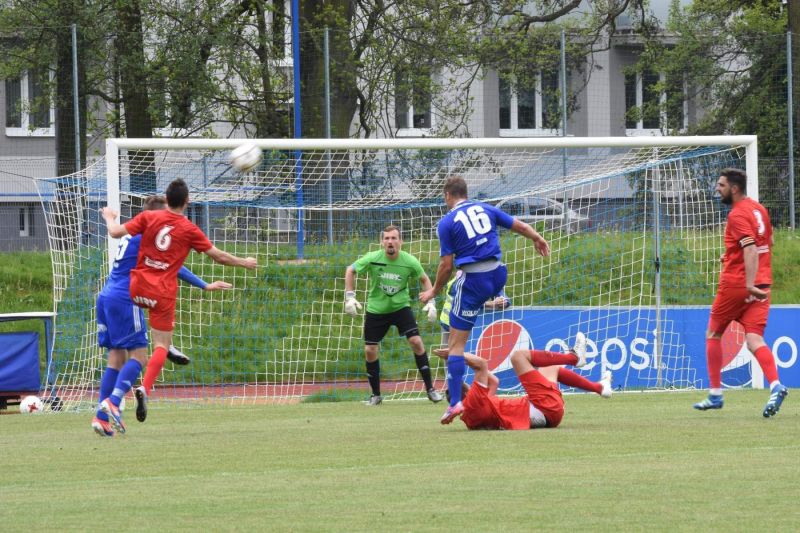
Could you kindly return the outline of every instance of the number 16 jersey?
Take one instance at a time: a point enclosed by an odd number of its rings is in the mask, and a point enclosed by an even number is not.
[[[154,210],[142,212],[124,225],[130,235],[142,235],[137,264],[131,273],[131,285],[148,286],[150,293],[173,299],[177,297],[177,275],[191,249],[204,253],[214,246],[201,230],[184,216],[165,210]]]
[[[501,250],[497,227],[511,228],[514,218],[494,206],[480,202],[465,200],[460,202],[439,221],[438,228],[438,235],[440,242],[440,255],[445,256],[453,254],[455,266],[459,266],[489,260],[501,260]]]

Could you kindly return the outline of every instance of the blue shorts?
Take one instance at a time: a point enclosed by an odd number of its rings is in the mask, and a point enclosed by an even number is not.
[[[481,312],[486,301],[494,297],[502,291],[507,280],[508,273],[505,265],[500,265],[496,269],[486,272],[465,272],[455,280],[449,292],[453,299],[450,314],[450,327],[461,330],[470,331],[474,325],[477,317]]]
[[[126,299],[110,297],[100,294],[97,299],[96,306],[96,313],[98,346],[109,349],[123,349],[130,350],[148,346],[147,329],[143,310],[135,305],[130,299]]]

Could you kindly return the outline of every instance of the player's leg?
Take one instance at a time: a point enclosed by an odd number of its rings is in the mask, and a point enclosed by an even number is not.
[[[722,357],[722,335],[729,324],[738,317],[743,297],[740,292],[733,288],[719,289],[712,305],[706,337],[706,346],[707,366],[709,381],[709,393],[706,399],[694,404],[693,407],[698,410],[720,409],[724,406],[721,381]]]
[[[380,373],[379,344],[385,336],[391,324],[390,316],[383,314],[377,314],[366,312],[364,322],[365,359],[366,363],[366,370],[371,392],[371,396],[367,403],[372,406],[381,404],[382,400],[380,385]]]
[[[603,373],[601,380],[598,382],[594,382],[569,369],[562,367],[558,367],[557,377],[557,381],[563,385],[595,393],[605,398],[611,397],[613,392],[612,387],[612,373],[607,370]]]
[[[769,309],[769,297],[763,301],[754,301],[750,303],[740,319],[742,325],[745,331],[746,342],[749,350],[754,356],[762,370],[770,388],[770,397],[762,413],[764,417],[768,418],[777,414],[785,398],[788,394],[788,389],[780,383],[779,377],[774,355],[768,345],[764,342],[763,333],[766,326]]]
[[[578,332],[574,346],[568,353],[564,353],[541,350],[517,350],[512,353],[512,363],[515,357],[518,359],[525,359],[533,367],[539,368],[552,366],[571,365],[577,367],[583,367],[586,363],[586,339],[584,333]]]
[[[151,394],[155,383],[165,364],[172,341],[172,334],[174,327],[175,306],[176,302],[170,299],[163,299],[158,301],[155,307],[149,310],[149,323],[153,331],[153,338],[154,350],[148,362],[142,382],[143,391],[145,395]]]
[[[101,403],[110,396],[113,390],[120,371],[125,362],[127,355],[127,351],[119,349],[108,349],[107,365],[102,375],[99,389],[98,406],[91,425],[94,430],[98,435],[110,437],[115,433],[108,416],[100,407]]]
[[[524,358],[518,358],[519,366],[514,366],[521,384],[526,393],[531,406],[530,420],[531,428],[551,427],[558,427],[563,417],[564,407],[563,400],[557,383],[559,367],[552,366],[536,369],[524,364]],[[518,368],[523,371],[519,373]]]
[[[436,403],[443,399],[443,395],[434,389],[430,367],[429,358],[425,348],[424,343],[419,333],[418,325],[410,307],[406,307],[394,313],[394,323],[401,335],[406,337],[414,355],[416,365],[423,380],[426,393],[429,400]]]
[[[126,432],[126,427],[123,421],[119,407],[124,397],[130,390],[138,378],[147,358],[147,349],[143,347],[128,351],[129,358],[126,363],[122,366],[113,390],[110,396],[101,403],[101,409],[108,415],[110,420],[117,430],[122,433]]]

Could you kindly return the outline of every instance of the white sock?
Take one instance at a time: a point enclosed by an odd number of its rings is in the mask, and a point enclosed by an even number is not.
[[[721,396],[722,394],[722,390],[718,388],[712,388],[710,389],[709,390],[709,394],[712,395],[717,396]]]
[[[776,386],[780,385],[780,381],[778,380],[777,380],[770,383],[770,389],[771,391],[775,389]]]

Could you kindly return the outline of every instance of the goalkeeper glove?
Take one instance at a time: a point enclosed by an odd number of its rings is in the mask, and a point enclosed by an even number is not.
[[[355,299],[355,291],[346,291],[345,296],[345,304],[344,309],[347,314],[351,316],[357,316],[358,311],[362,309],[362,305]]]
[[[437,311],[434,299],[430,301],[421,309],[427,313],[427,317],[429,322],[437,322]]]

